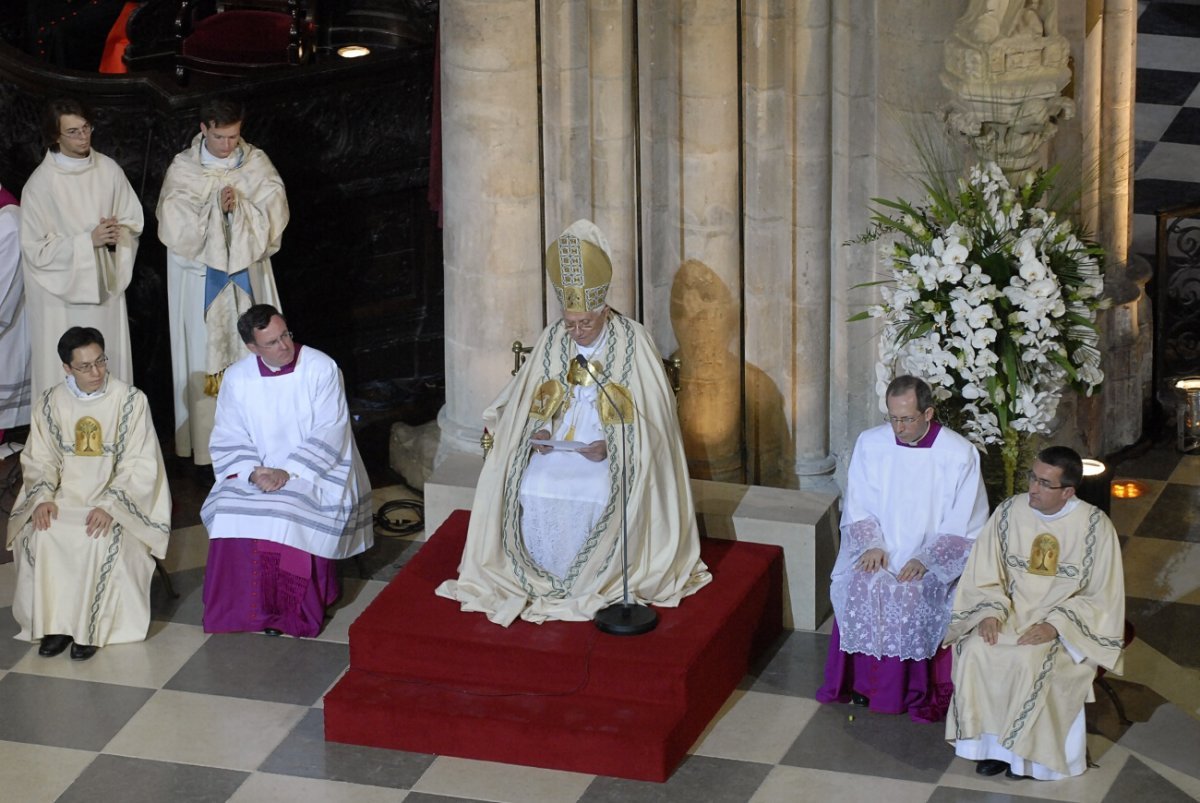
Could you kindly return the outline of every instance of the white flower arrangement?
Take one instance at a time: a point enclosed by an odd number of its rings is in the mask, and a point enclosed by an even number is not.
[[[929,381],[938,401],[952,400],[962,411],[961,432],[980,448],[997,443],[1011,445],[1024,436],[1049,433],[1062,393],[1069,385],[1090,396],[1103,381],[1096,323],[1097,311],[1103,307],[1102,248],[1086,239],[1065,213],[1044,207],[1057,170],[1031,172],[1019,189],[1014,188],[994,162],[973,166],[957,183],[924,182],[927,197],[923,205],[876,199],[872,228],[863,241],[894,234],[896,241],[885,262],[890,277],[878,283],[883,301],[850,320],[879,319],[883,325],[876,375],[881,407],[887,382],[895,374],[910,373]]]

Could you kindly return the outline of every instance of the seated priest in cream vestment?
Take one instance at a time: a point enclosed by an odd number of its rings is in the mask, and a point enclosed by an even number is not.
[[[959,584],[945,643],[952,644],[954,691],[945,737],[955,744],[956,755],[976,761],[978,774],[1053,780],[1082,774],[1087,766],[1084,703],[1092,699],[1092,685],[1098,666],[1117,673],[1121,670],[1124,626],[1124,592],[1122,563],[1117,535],[1107,515],[1075,495],[1083,475],[1080,456],[1066,446],[1043,449],[1028,475],[1029,492],[1007,499],[995,511],[976,542]]]
[[[692,497],[674,401],[659,354],[642,326],[609,308],[605,300],[612,273],[607,243],[594,223],[579,220],[549,246],[546,266],[564,315],[544,331],[518,374],[483,416],[494,436],[494,446],[485,463],[477,489],[458,579],[444,582],[436,592],[505,626],[516,620],[590,620],[597,611],[622,599],[621,537],[624,516],[629,527],[630,601],[672,607],[712,579],[700,557]],[[627,482],[627,506],[623,501],[622,480]]]
[[[28,442],[21,456],[23,483],[9,522],[7,544],[14,554],[17,577],[12,612],[21,629],[16,639],[41,641],[39,654],[49,658],[71,647],[71,659],[88,660],[103,645],[145,640],[150,620],[149,595],[155,557],[165,557],[170,529],[170,498],[160,450],[144,394],[107,372],[103,335],[93,328],[73,327],[60,338],[58,347],[66,377],[37,398]]]

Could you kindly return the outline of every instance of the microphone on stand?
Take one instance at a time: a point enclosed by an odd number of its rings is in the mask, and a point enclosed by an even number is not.
[[[621,406],[617,404],[600,378],[592,369],[587,359],[581,354],[577,354],[574,361],[588,373],[604,396],[616,412],[622,425],[621,441],[622,447],[621,477],[622,499],[622,576],[623,592],[622,601],[599,610],[594,619],[595,626],[603,632],[615,635],[639,635],[653,630],[656,626],[658,617],[656,612],[648,606],[630,601],[629,588],[628,527],[627,449],[624,428],[627,424]]]

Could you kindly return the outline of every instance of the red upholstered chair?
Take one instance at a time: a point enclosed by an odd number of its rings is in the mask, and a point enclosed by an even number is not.
[[[245,0],[241,2],[219,2],[212,12],[212,4],[197,0],[183,0],[176,21],[177,56],[175,73],[182,84],[191,72],[233,76],[245,75],[306,63],[312,51],[313,32],[301,0]]]

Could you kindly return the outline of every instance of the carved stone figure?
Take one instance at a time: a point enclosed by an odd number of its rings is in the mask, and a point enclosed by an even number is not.
[[[1056,133],[1058,121],[1074,116],[1074,102],[1060,94],[1070,80],[1069,43],[1058,33],[1056,0],[972,0],[945,47],[945,67],[941,80],[954,97],[943,112],[948,127],[967,138],[978,157],[996,161],[1009,175],[1017,174],[1036,166],[1042,146]]]

